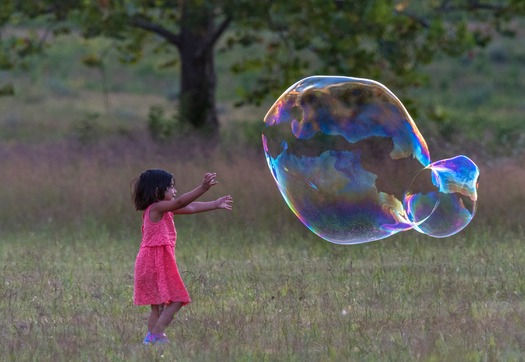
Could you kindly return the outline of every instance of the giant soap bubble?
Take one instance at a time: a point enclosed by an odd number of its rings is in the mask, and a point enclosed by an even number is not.
[[[262,138],[264,150],[269,168],[285,201],[298,218],[313,232],[328,241],[341,244],[354,244],[382,239],[401,231],[413,229],[434,237],[446,237],[459,232],[472,220],[476,207],[479,169],[466,155],[432,162],[426,142],[403,105],[391,91],[381,84],[371,80],[338,76],[314,76],[298,81],[281,95],[267,113]]]

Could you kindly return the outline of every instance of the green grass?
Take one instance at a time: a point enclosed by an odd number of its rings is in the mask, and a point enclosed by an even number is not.
[[[331,245],[293,226],[283,231],[254,227],[250,230],[230,227],[227,222],[209,232],[196,225],[180,227],[177,254],[180,269],[194,301],[183,309],[167,331],[174,344],[163,347],[146,347],[139,344],[144,335],[148,309],[132,305],[133,265],[139,242],[136,234],[116,238],[104,232],[84,233],[20,233],[11,235],[0,245],[0,260],[3,270],[0,287],[0,330],[3,343],[0,348],[4,360],[160,360],[203,361],[246,360],[316,360],[331,361],[354,360],[471,360],[517,360],[521,358],[525,340],[525,302],[525,254],[521,245],[522,235],[494,231],[490,232],[474,231],[444,240],[436,240],[411,232],[379,242],[353,246]]]

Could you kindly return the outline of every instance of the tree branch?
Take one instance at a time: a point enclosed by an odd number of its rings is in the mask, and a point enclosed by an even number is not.
[[[395,13],[399,15],[403,15],[411,19],[420,24],[423,28],[428,29],[430,25],[428,20],[418,16],[412,13],[411,12],[394,10]]]
[[[207,38],[201,47],[196,54],[200,56],[206,51],[213,47],[214,45],[220,37],[228,27],[232,20],[232,16],[227,16],[215,31],[208,37]]]
[[[469,0],[463,5],[455,5],[446,0],[443,0],[440,5],[436,9],[440,12],[445,13],[449,13],[459,11],[468,11],[485,10],[494,12],[496,14],[500,14],[505,12],[509,10],[509,8],[505,6],[488,3],[484,3],[478,0]],[[406,16],[411,19],[417,22],[425,28],[428,28],[430,25],[428,20],[422,17],[418,16],[413,13],[403,10],[402,11],[394,10],[396,14]]]
[[[135,17],[131,19],[131,25],[138,28],[151,32],[155,33],[159,35],[165,39],[170,43],[180,48],[180,39],[179,35],[174,33],[170,31],[158,24],[153,23],[143,18]]]
[[[466,10],[470,11],[477,10],[487,10],[492,11],[496,13],[502,13],[509,10],[509,8],[502,5],[498,5],[490,3],[484,3],[478,0],[469,0],[466,4],[462,5],[453,5],[447,2],[448,1],[443,1],[438,9],[444,12],[448,12],[462,10]]]

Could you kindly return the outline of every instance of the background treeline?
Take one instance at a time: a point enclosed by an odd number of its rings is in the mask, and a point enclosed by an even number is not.
[[[379,80],[397,93],[412,113],[419,111],[440,122],[440,134],[450,136],[457,127],[440,104],[452,102],[436,100],[425,108],[413,101],[409,94],[412,89],[430,85],[428,64],[438,64],[448,57],[476,58],[476,52],[502,37],[518,39],[523,35],[522,18],[525,14],[525,5],[517,0],[490,2],[451,0],[414,2],[408,1],[378,0],[364,3],[345,1],[260,1],[255,4],[242,0],[209,1],[195,0],[181,2],[128,0],[70,1],[41,0],[34,2],[7,0],[0,10],[0,69],[28,68],[32,58],[44,55],[57,36],[74,33],[86,41],[102,37],[110,42],[105,49],[83,54],[82,63],[104,74],[108,72],[107,58],[119,59],[122,64],[133,64],[143,59],[153,58],[159,67],[178,70],[178,77],[168,76],[171,85],[168,90],[176,103],[177,111],[167,117],[159,106],[150,109],[150,128],[157,137],[168,138],[179,128],[187,128],[216,139],[219,131],[219,110],[217,106],[218,73],[222,76],[225,70],[236,75],[234,104],[260,104],[276,97],[292,83],[310,74],[348,75]],[[12,94],[15,88],[12,80],[1,82],[1,94]],[[441,80],[437,85],[443,92],[449,85]],[[514,133],[512,124],[503,133]],[[506,138],[516,141],[515,133]],[[496,138],[504,138],[498,129]],[[110,50],[116,51],[108,56]]]

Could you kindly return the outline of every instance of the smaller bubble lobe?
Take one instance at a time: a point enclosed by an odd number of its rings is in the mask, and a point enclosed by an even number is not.
[[[313,232],[325,240],[340,244],[355,244],[379,240],[399,232],[412,229],[434,237],[446,237],[461,231],[473,218],[476,209],[479,169],[467,156],[457,156],[449,159],[432,162],[426,142],[403,105],[394,94],[383,85],[372,80],[339,76],[314,76],[298,81],[280,96],[265,116],[262,142],[268,166],[285,201],[297,217]]]

